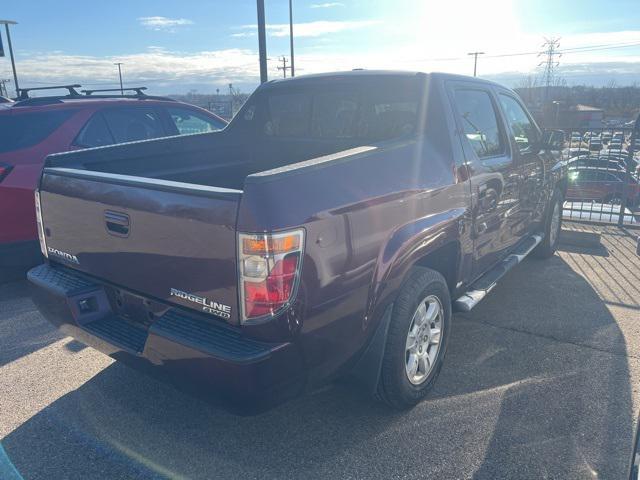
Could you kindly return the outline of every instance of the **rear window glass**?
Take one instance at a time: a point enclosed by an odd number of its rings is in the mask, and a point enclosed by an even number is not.
[[[323,87],[309,87],[299,92],[280,92],[275,90],[267,95],[266,115],[261,115],[257,112],[244,120],[254,121],[254,117],[264,122],[262,130],[265,136],[272,137],[311,139],[356,139],[374,142],[412,136],[418,132],[418,121],[423,92],[424,79],[397,79],[377,82],[371,81],[360,84],[345,84],[341,86]]]
[[[5,115],[0,115],[0,153],[4,153],[32,147],[43,141],[48,137],[69,118],[75,112],[68,110],[59,110],[59,111],[24,113]]]

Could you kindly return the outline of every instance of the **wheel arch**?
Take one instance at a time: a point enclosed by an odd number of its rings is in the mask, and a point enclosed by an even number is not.
[[[412,268],[418,266],[432,269],[443,274],[452,295],[459,280],[462,255],[461,236],[465,228],[465,209],[454,209],[449,211],[419,219],[409,224],[401,226],[391,234],[381,249],[371,284],[365,318],[365,322],[379,320],[387,306],[393,302]]]

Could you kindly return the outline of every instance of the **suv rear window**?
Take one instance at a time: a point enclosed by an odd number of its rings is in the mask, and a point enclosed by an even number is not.
[[[70,110],[61,110],[58,111],[10,114],[10,115],[0,115],[0,153],[4,153],[32,147],[43,141],[67,120],[74,112]]]

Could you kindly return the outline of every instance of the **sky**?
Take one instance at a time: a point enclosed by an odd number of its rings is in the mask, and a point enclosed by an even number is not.
[[[357,68],[438,71],[473,74],[473,59],[466,54],[473,51],[486,52],[478,59],[478,75],[516,87],[528,76],[540,75],[538,54],[546,38],[561,38],[557,74],[569,84],[628,85],[640,80],[640,0],[483,0],[293,0],[296,74],[300,75]],[[80,83],[88,88],[106,88],[118,86],[117,62],[122,62],[124,84],[132,86],[144,85],[157,94],[227,91],[229,83],[249,94],[259,83],[256,0],[111,0],[107,3],[88,0],[25,1],[0,3],[0,18],[18,21],[11,29],[20,86],[44,86],[63,83]],[[288,0],[265,0],[270,79],[283,76],[278,58],[289,55]],[[7,57],[0,59],[0,78],[12,78],[5,32],[1,31]]]

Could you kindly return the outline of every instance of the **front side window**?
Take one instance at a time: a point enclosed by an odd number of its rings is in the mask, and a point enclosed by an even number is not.
[[[501,106],[505,115],[506,120],[509,126],[520,151],[525,152],[538,141],[538,134],[537,129],[519,102],[511,96],[500,94],[499,96]]]
[[[113,136],[116,143],[128,142],[156,138],[164,136],[164,132],[159,118],[155,110],[148,108],[111,108],[103,112],[106,123]]]
[[[214,118],[208,117],[201,113],[187,108],[171,107],[166,109],[172,121],[180,135],[186,134],[203,133],[222,130],[227,124]]]
[[[9,115],[0,115],[0,153],[4,153],[32,147],[43,141],[48,137],[66,121],[75,112],[67,110],[31,113],[16,113]]]
[[[485,158],[504,154],[505,151],[496,113],[489,93],[482,90],[465,90],[461,89],[455,91],[455,98],[463,129],[465,135],[479,158]]]

